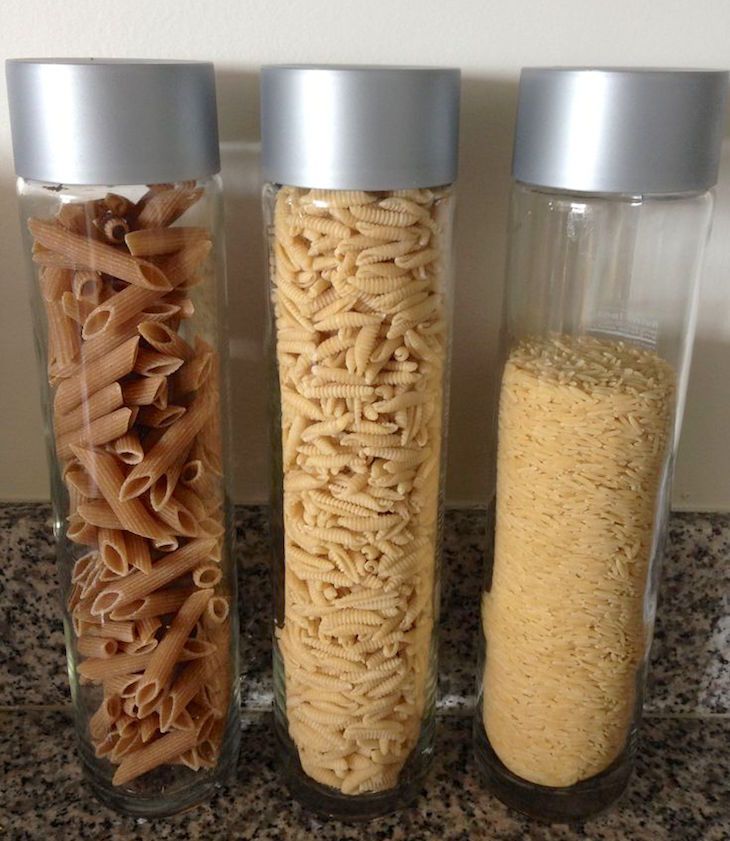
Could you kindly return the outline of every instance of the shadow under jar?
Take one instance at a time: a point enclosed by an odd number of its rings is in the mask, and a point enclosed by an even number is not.
[[[264,68],[262,84],[264,172],[270,183],[263,189],[271,272],[272,347],[277,385],[274,418],[274,650],[275,718],[286,780],[293,794],[316,812],[348,818],[369,818],[405,806],[420,790],[433,748],[439,565],[451,298],[451,236],[453,193],[448,184],[455,178],[459,75],[457,71],[366,68]],[[408,109],[410,124],[390,118]]]
[[[236,588],[226,479],[227,389],[224,262],[213,70],[210,64],[49,60],[8,62],[8,78],[20,208],[31,270],[33,312],[43,384],[43,400],[70,684],[81,757],[86,777],[101,800],[122,812],[144,816],[167,815],[206,799],[234,766],[239,740]],[[185,131],[185,115],[196,125],[192,133]],[[185,114],[175,105],[185,93]]]
[[[495,526],[482,603],[483,644],[475,732],[477,760],[490,789],[507,804],[534,817],[558,821],[583,819],[606,807],[624,791],[633,767],[655,611],[660,561],[667,527],[674,452],[679,435],[694,333],[699,273],[711,219],[727,76],[719,72],[523,70],[514,159],[503,364],[498,414]]]

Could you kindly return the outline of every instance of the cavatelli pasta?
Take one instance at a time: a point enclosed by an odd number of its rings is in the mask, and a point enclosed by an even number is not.
[[[271,253],[276,346],[281,395],[285,557],[284,620],[277,633],[285,674],[289,730],[305,772],[317,781],[353,795],[392,788],[418,739],[423,715],[430,702],[428,664],[434,618],[433,593],[436,551],[442,399],[442,367],[432,361],[446,354],[446,333],[433,328],[444,321],[439,205],[448,199],[420,190],[389,193],[304,190],[284,186],[276,198]]]

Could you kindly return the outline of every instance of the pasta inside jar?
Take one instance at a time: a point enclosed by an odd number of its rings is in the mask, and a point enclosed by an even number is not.
[[[435,625],[437,618],[437,567],[448,310],[444,281],[449,259],[444,243],[452,206],[449,188],[390,191],[329,191],[283,186],[276,191],[270,235],[274,337],[280,390],[284,563],[283,609],[276,632],[284,674],[286,725],[305,775],[348,796],[379,792],[394,788],[432,712],[435,686]]]

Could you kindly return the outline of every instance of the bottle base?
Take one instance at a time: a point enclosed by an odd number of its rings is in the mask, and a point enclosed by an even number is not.
[[[557,788],[539,785],[516,776],[503,764],[490,745],[480,717],[475,716],[475,758],[481,776],[487,788],[501,801],[510,808],[531,818],[550,823],[570,823],[581,822],[604,811],[615,803],[624,793],[632,775],[635,737],[633,733],[627,747],[608,769],[595,776],[569,787]]]
[[[363,822],[399,811],[409,806],[419,795],[429,766],[432,752],[430,746],[425,750],[419,750],[424,736],[414,750],[414,757],[404,766],[398,786],[387,791],[358,795],[345,795],[328,786],[319,783],[306,775],[299,761],[296,749],[287,733],[282,731],[280,724],[277,720],[275,727],[279,746],[280,766],[284,781],[291,795],[306,809],[325,819],[336,819],[348,822]]]

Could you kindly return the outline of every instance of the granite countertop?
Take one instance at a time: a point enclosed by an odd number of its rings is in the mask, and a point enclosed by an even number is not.
[[[81,779],[69,710],[65,662],[47,506],[0,504],[0,628],[4,642],[0,652],[0,839],[75,839],[286,839],[448,841],[471,839],[633,841],[724,841],[730,837],[730,725],[729,598],[730,515],[677,514],[672,517],[637,770],[626,795],[610,811],[580,826],[542,825],[511,812],[480,786],[472,759],[470,738],[484,517],[481,511],[449,511],[446,524],[442,613],[439,717],[434,765],[422,794],[410,810],[364,825],[319,820],[292,802],[277,776],[271,717],[268,550],[264,510],[257,507],[240,508],[237,516],[242,625],[243,735],[238,775],[207,804],[172,818],[147,821],[122,817],[99,804]]]

